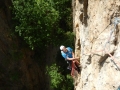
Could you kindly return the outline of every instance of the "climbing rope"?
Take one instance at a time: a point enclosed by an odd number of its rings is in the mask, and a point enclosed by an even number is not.
[[[118,24],[119,22],[120,24],[120,18],[116,17],[115,17],[113,21],[114,27],[110,32],[108,39],[104,46],[103,50],[91,52],[90,53],[96,54],[93,52],[103,52],[103,51],[111,57],[111,60],[115,65],[120,72],[120,68],[117,66],[116,62],[118,61],[115,62],[115,58],[114,57],[110,52],[110,51],[106,49],[106,47],[107,43],[110,48],[110,42],[113,32],[115,32],[116,28],[116,27]],[[85,55],[86,55],[86,54],[85,53]]]
[[[119,71],[120,71],[120,69],[115,62],[111,59],[111,62],[113,62],[115,66],[116,66]]]
[[[110,31],[110,34],[108,39],[106,43],[105,42],[104,50],[111,58],[111,60],[120,72],[120,69],[115,62],[115,60],[114,56],[111,55],[109,49],[107,52],[106,47],[107,43],[108,44],[110,48],[110,42],[113,32],[115,32],[116,28],[116,27],[118,24],[119,22],[120,24],[120,18],[116,17],[115,17],[113,22],[114,26],[113,30]]]
[[[113,30],[110,31],[110,35],[107,42],[105,44],[105,49],[108,42],[109,46],[110,44],[111,37],[113,33],[114,32],[115,32],[117,24],[120,23],[120,18],[116,17],[114,19],[113,25],[114,23],[114,27]]]

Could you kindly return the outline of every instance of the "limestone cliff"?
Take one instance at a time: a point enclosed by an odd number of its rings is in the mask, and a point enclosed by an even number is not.
[[[76,34],[76,39],[75,48],[76,56],[80,56],[80,61],[82,68],[81,72],[79,76],[75,82],[75,90],[117,90],[117,89],[120,84],[120,1],[118,0],[72,0],[73,14],[73,25],[74,31]]]

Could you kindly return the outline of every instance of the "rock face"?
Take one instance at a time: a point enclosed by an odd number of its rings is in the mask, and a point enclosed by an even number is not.
[[[73,13],[73,23],[74,31],[76,34],[76,39],[75,48],[76,56],[80,56],[80,61],[82,68],[81,73],[77,80],[76,79],[75,90],[117,90],[117,89],[120,84],[120,1],[118,0],[74,0],[72,1]]]

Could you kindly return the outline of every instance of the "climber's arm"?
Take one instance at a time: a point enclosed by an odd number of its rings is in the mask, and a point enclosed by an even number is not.
[[[67,57],[67,60],[78,60],[79,58],[80,57],[72,58]]]
[[[74,52],[72,52],[72,56],[74,59],[75,55]]]

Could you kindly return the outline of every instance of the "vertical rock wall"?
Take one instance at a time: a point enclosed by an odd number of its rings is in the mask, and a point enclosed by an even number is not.
[[[118,0],[74,0],[72,1],[73,13],[73,23],[74,31],[76,34],[76,39],[75,48],[76,56],[80,56],[80,60],[82,68],[81,73],[77,80],[76,79],[75,90],[116,90],[120,84],[120,37],[120,1]]]

